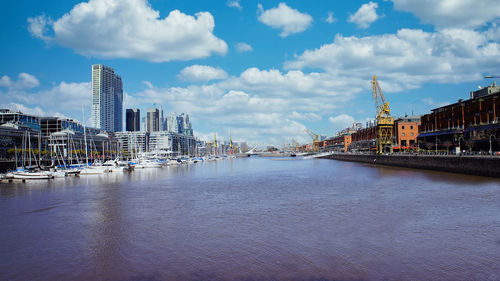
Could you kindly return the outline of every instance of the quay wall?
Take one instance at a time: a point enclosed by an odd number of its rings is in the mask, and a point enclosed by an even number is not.
[[[322,158],[345,161],[350,161],[381,165],[421,169],[441,171],[493,177],[500,177],[500,157],[488,156],[450,156],[428,155],[375,155],[347,154],[338,153],[320,157]]]

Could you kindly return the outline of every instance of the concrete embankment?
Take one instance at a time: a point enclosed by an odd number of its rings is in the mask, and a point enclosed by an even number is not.
[[[476,156],[445,156],[423,155],[370,155],[348,154],[340,154],[332,154],[320,158],[323,158],[336,160],[360,162],[379,165],[383,165],[422,169],[459,173],[493,177],[500,177],[500,157]]]

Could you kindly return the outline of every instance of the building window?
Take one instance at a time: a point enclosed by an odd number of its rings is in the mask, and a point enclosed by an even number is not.
[[[404,131],[402,134],[403,138],[405,135]]]
[[[403,127],[402,125],[402,129],[405,129],[404,125]]]
[[[413,129],[413,126],[410,126],[410,129]]]
[[[414,133],[412,131],[411,134],[412,138],[414,135]]]

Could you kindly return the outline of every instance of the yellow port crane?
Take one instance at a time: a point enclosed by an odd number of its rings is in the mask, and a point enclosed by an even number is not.
[[[313,150],[314,152],[318,152],[319,150],[319,134],[317,134],[308,129],[305,129],[305,132],[308,133],[313,140]]]
[[[289,150],[298,151],[299,151],[300,145],[296,140],[292,138],[290,146],[291,146],[291,149]]]
[[[374,74],[372,82],[373,98],[375,102],[376,108],[376,119],[377,123],[376,130],[376,138],[377,154],[389,153],[393,152],[392,144],[394,124],[394,118],[391,116],[390,111],[389,102],[386,100],[375,75]]]

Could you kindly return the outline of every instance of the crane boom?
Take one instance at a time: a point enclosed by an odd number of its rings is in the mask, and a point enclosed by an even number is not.
[[[309,134],[313,141],[313,150],[314,152],[318,152],[319,150],[319,134],[317,134],[308,129],[305,129],[305,131],[308,135]]]
[[[372,92],[373,98],[375,102],[376,108],[376,122],[377,120],[376,134],[377,154],[381,154],[385,152],[392,153],[392,143],[394,124],[394,120],[390,113],[390,109],[389,102],[386,100],[375,75],[374,74],[372,81]]]

